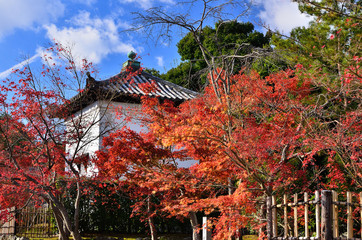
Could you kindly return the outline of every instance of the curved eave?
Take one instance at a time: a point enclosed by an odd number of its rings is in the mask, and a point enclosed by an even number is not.
[[[72,114],[99,100],[110,100],[118,102],[137,103],[141,103],[141,96],[157,97],[162,101],[166,99],[173,101],[178,105],[184,101],[194,98],[199,94],[190,90],[177,85],[154,76],[144,71],[127,79],[128,75],[127,72],[123,72],[103,81],[87,80],[87,86],[82,92],[71,98],[69,103],[70,113]],[[150,84],[157,87],[154,91],[147,93],[140,86],[143,84]]]

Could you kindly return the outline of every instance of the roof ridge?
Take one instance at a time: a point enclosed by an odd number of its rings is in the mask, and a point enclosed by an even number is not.
[[[114,101],[125,102],[134,102],[140,103],[140,96],[150,96],[157,97],[161,99],[168,99],[178,104],[184,101],[192,99],[198,96],[200,94],[193,91],[155,76],[145,71],[141,70],[127,80],[127,72],[123,71],[104,80],[97,81],[92,76],[87,76],[91,78],[86,82],[88,83],[83,90],[82,90],[76,95],[69,99],[75,107],[74,112],[95,101],[105,99],[110,96],[115,97]],[[157,82],[157,91],[146,94],[139,86],[139,84],[150,83],[153,81]],[[126,80],[128,81],[121,81]]]

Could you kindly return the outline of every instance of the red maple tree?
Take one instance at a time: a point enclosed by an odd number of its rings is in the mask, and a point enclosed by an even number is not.
[[[206,213],[218,212],[219,216],[213,220],[217,237],[221,239],[234,234],[243,226],[249,223],[252,215],[256,210],[255,204],[264,193],[271,195],[276,190],[287,186],[292,189],[294,181],[304,176],[303,170],[290,161],[302,153],[303,145],[300,140],[306,134],[301,116],[304,109],[303,102],[308,100],[311,86],[308,80],[300,81],[295,72],[290,70],[262,79],[256,74],[247,75],[240,73],[230,78],[230,92],[226,95],[221,90],[217,96],[210,85],[200,97],[184,103],[177,107],[169,102],[160,103],[157,99],[144,98],[145,121],[148,125],[148,133],[136,133],[128,129],[112,134],[105,143],[106,149],[99,154],[99,167],[108,174],[124,180],[125,184],[137,185],[142,192],[146,187],[149,193],[158,193],[162,194],[160,209],[173,216],[187,216],[191,213],[202,211]],[[181,160],[195,159],[198,163],[188,168],[178,167]],[[222,89],[222,82],[218,82],[217,88]]]
[[[75,239],[81,239],[79,228],[79,207],[80,197],[83,189],[82,184],[84,177],[81,172],[79,166],[80,147],[75,149],[72,153],[66,152],[64,147],[68,144],[83,143],[88,139],[82,133],[89,131],[95,123],[82,122],[81,116],[74,116],[68,100],[69,88],[79,92],[85,79],[87,71],[92,71],[92,65],[83,60],[83,64],[80,68],[71,55],[70,50],[57,43],[54,47],[48,48],[44,57],[44,64],[41,73],[37,74],[27,65],[22,69],[16,69],[11,77],[3,81],[0,86],[0,105],[1,109],[0,132],[0,207],[4,209],[16,207],[16,212],[29,205],[40,206],[47,204],[52,208],[60,234],[60,239],[69,239],[69,234]],[[70,209],[66,209],[60,197],[67,192],[67,187],[71,184],[77,185],[77,191],[73,207],[74,217],[69,214]],[[10,212],[3,211],[0,213],[5,214]]]
[[[337,125],[329,125],[330,119],[327,114],[333,114],[333,110],[327,110],[318,102],[320,85],[316,85],[324,75],[319,73],[310,74],[300,65],[294,70],[281,71],[262,80],[256,73],[229,75],[220,70],[210,77],[211,83],[198,98],[185,102],[179,106],[175,106],[169,102],[160,103],[158,99],[145,97],[143,103],[148,133],[137,133],[125,128],[111,135],[105,143],[106,149],[98,155],[98,163],[101,170],[132,186],[138,196],[145,194],[160,194],[158,209],[171,216],[187,216],[191,213],[200,212],[218,214],[212,219],[215,239],[223,239],[237,235],[239,229],[252,223],[257,227],[263,227],[261,204],[266,196],[291,191],[312,191],[316,179],[323,182],[316,187],[335,188],[336,180],[340,182],[347,177],[359,185],[361,167],[359,162],[360,156],[360,134],[361,118],[359,107],[355,107],[338,116]],[[328,162],[316,176],[311,176],[310,170],[319,168],[318,155],[327,153]],[[190,159],[197,160],[196,164],[188,168],[179,167],[179,162]],[[355,90],[360,78],[354,74],[349,86]],[[356,90],[348,96],[352,101],[358,101]],[[349,75],[344,75],[342,81],[350,79]],[[333,92],[341,92],[341,85]],[[322,171],[327,173],[322,180]]]

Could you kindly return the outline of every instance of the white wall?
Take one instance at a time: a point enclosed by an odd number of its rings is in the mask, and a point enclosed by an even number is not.
[[[73,118],[67,120],[66,124],[68,132],[72,129],[78,129],[74,126],[82,126],[84,130],[84,136],[81,141],[76,141],[72,144],[66,144],[66,150],[70,157],[71,158],[79,156],[83,154],[89,154],[90,157],[94,156],[95,152],[102,148],[102,139],[111,132],[126,126],[137,132],[145,131],[148,129],[142,124],[141,119],[143,114],[140,104],[125,103],[117,102],[98,101],[75,113]],[[179,167],[189,167],[198,162],[192,159],[184,161],[177,161]],[[98,170],[93,166],[88,166],[87,170],[82,169],[83,174],[87,175],[96,174]]]
[[[90,157],[94,156],[95,152],[101,149],[102,145],[102,139],[111,132],[126,126],[135,131],[139,132],[146,129],[142,125],[140,120],[141,116],[141,106],[137,104],[115,102],[101,101],[97,101],[74,114],[72,118],[67,119],[66,126],[68,133],[68,141],[74,141],[66,144],[66,152],[70,159],[76,158],[85,154],[89,154]],[[98,171],[93,166],[88,166],[86,175],[89,175]],[[83,173],[85,171],[82,167]]]

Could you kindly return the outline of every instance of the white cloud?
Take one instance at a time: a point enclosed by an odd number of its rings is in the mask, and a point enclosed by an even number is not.
[[[164,65],[164,60],[162,56],[157,56],[156,58],[158,66],[163,67]]]
[[[38,53],[33,56],[25,60],[20,63],[15,65],[7,70],[4,71],[0,73],[0,79],[4,79],[8,77],[14,70],[23,68],[25,66],[35,61],[40,55]]]
[[[54,20],[63,15],[65,7],[60,0],[51,0],[53,1],[45,0],[0,0],[0,39],[5,36],[11,34],[14,29],[29,29],[49,23],[52,20]]]
[[[66,46],[71,46],[73,57],[79,60],[84,58],[94,63],[100,63],[103,58],[112,53],[127,53],[131,50],[135,50],[132,44],[123,42],[120,38],[119,32],[123,25],[122,23],[116,23],[114,19],[108,18],[104,19],[96,18],[91,18],[89,12],[82,12],[69,21],[74,26],[70,27],[59,28],[53,24],[45,26],[48,38],[56,41]]]
[[[308,26],[308,23],[313,19],[309,15],[301,13],[298,8],[298,4],[289,0],[269,0],[265,1],[256,1],[263,6],[264,10],[260,11],[259,16],[271,29],[276,29],[280,31],[285,34],[289,33],[293,28],[300,26]]]
[[[155,3],[158,2],[166,4],[175,4],[175,1],[173,0],[120,0],[121,3],[134,3],[136,7],[137,6],[139,5],[142,9],[148,9],[154,6]]]

